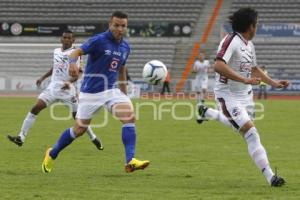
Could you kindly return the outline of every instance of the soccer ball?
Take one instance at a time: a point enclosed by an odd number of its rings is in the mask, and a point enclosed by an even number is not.
[[[144,80],[150,84],[154,85],[158,85],[157,84],[165,81],[167,74],[167,68],[165,65],[165,64],[158,60],[151,60],[144,65],[143,72],[142,77],[143,75]]]

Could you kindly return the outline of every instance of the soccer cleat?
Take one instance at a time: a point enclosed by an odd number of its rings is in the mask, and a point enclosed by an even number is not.
[[[20,136],[15,136],[7,135],[7,137],[10,141],[14,143],[20,147],[23,145],[23,141],[22,141]]]
[[[275,175],[271,178],[271,186],[274,187],[279,187],[283,186],[286,182],[282,177]]]
[[[205,114],[208,109],[209,108],[204,105],[200,105],[198,108],[198,114],[197,121],[200,125],[203,121],[207,121],[206,117],[205,119]]]
[[[53,148],[48,148],[45,155],[44,160],[42,164],[42,171],[45,173],[50,173],[53,167],[54,161],[51,157],[50,154],[49,154],[52,149]]]
[[[147,160],[141,161],[134,158],[132,158],[132,159],[127,165],[126,163],[125,170],[128,173],[134,172],[136,170],[140,170],[138,169],[144,170],[150,163],[151,162]]]
[[[96,147],[98,150],[103,150],[104,148],[100,140],[96,138],[93,140],[92,141],[92,142]]]

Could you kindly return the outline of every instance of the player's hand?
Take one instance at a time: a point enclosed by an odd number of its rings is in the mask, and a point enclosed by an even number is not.
[[[284,88],[288,87],[289,83],[289,81],[285,80],[280,80],[276,82],[277,84],[273,87],[280,88]]]
[[[70,88],[71,83],[69,81],[65,81],[64,84],[64,86],[60,89],[65,90],[69,90]]]
[[[251,77],[253,78],[245,78],[244,83],[245,84],[258,85],[260,83],[261,79],[256,77]]]
[[[39,87],[41,86],[42,80],[43,79],[38,79],[36,82],[36,86]]]
[[[70,63],[69,66],[69,75],[72,77],[78,77],[79,73],[78,67],[77,67],[76,63]]]

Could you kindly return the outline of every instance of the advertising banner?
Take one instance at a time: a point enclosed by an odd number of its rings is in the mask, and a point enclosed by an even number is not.
[[[89,36],[100,33],[104,31],[108,28],[108,23],[88,24],[38,24],[18,23],[14,23],[0,22],[1,25],[0,30],[0,36],[61,36],[64,30],[69,30],[73,32],[77,36]],[[172,23],[156,22],[151,23],[132,23],[128,28],[128,36],[141,37],[187,37],[191,35],[192,31],[192,27],[191,23]]]
[[[267,23],[263,24],[258,24],[256,35],[256,36],[261,37],[270,37],[268,36],[275,37],[300,37],[300,23]],[[228,24],[224,24],[221,31],[221,35],[223,36],[228,33],[231,32],[232,32],[231,25],[227,23]]]

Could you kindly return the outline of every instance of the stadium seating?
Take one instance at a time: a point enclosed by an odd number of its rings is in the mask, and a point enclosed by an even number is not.
[[[28,76],[39,77],[51,67],[52,63],[53,49],[61,46],[61,44],[57,43],[58,39],[54,42],[54,38],[52,43],[43,43],[44,38],[40,44],[37,39],[32,39],[30,43],[2,43],[0,47],[0,58],[1,62],[0,73],[9,76]],[[170,68],[174,59],[175,44],[177,39],[175,38],[129,38],[132,50],[132,54],[129,58],[127,66],[129,69],[130,74],[133,79],[141,79],[141,76],[143,65],[150,60],[155,59],[161,60]],[[82,42],[82,39],[77,42]]]
[[[277,78],[284,79],[300,79],[300,68],[299,64],[300,46],[300,42],[298,38],[294,38],[256,38],[254,41],[255,44],[258,63],[267,67],[269,73],[273,76]]]
[[[2,0],[0,3],[0,21],[10,22],[31,23],[92,23],[107,22],[112,11],[117,10],[128,12],[130,23],[147,22],[183,22],[196,23],[200,15],[206,0],[138,0],[138,4],[136,0],[122,0],[117,2],[112,0],[66,0],[62,1],[58,0],[54,0],[46,2],[42,0],[30,0],[26,1],[20,0]],[[0,48],[1,53],[0,58],[3,64],[0,68],[1,74],[12,75],[18,75],[39,76],[43,73],[50,67],[52,62],[51,53],[53,49],[60,46],[58,38],[50,37],[16,37],[12,37],[7,40],[0,37],[0,41],[4,42]],[[143,65],[148,61],[154,59],[158,59],[164,62],[169,68],[173,66],[176,44],[183,38],[146,38],[132,37],[129,38],[132,48],[132,54],[129,58],[127,66],[133,79],[140,79]],[[35,45],[28,44],[24,46],[15,43],[31,43]],[[14,43],[14,46],[5,46],[6,43]],[[86,39],[82,37],[78,43],[82,42]]]
[[[252,7],[256,9],[259,13],[260,21],[262,23],[268,22],[269,23],[291,23],[291,22],[295,23],[299,23],[300,13],[300,1],[296,0],[234,0],[232,4],[231,13],[232,13],[239,8],[244,7]]]
[[[130,22],[181,22],[204,23],[203,28],[206,22],[199,20],[203,7],[209,2],[205,0],[122,0],[117,2],[112,0],[54,0],[46,2],[42,0],[0,0],[0,21],[28,23],[90,23],[107,22],[112,11],[120,9],[126,11],[129,15]],[[0,56],[1,62],[0,73],[10,76],[16,75],[31,76],[37,77],[46,71],[51,66],[52,60],[52,50],[60,46],[58,37],[12,37],[4,39],[0,37]],[[148,61],[152,59],[158,59],[164,62],[170,68],[174,69],[171,75],[174,78],[179,78],[189,56],[194,43],[202,35],[200,29],[190,38],[159,38],[129,37],[132,48],[132,54],[129,58],[127,64],[130,74],[133,79],[137,80],[141,79],[142,66]],[[254,41],[256,48],[258,63],[266,66],[270,74],[276,78],[300,78],[300,68],[297,61],[300,54],[300,42],[298,38],[261,38],[257,37]],[[299,23],[300,14],[299,16],[300,1],[296,0],[232,0],[231,8],[226,10],[226,17],[241,7],[250,6],[255,8],[259,11],[260,23]],[[214,40],[209,41],[205,46],[207,55],[212,63],[219,38],[214,37]],[[217,27],[213,35],[219,35],[219,30]],[[79,38],[78,43],[82,42],[87,38]],[[221,17],[223,22],[225,19],[225,15]],[[14,44],[9,47],[9,43]],[[27,44],[22,46],[22,42]],[[181,53],[185,55],[180,57]]]
[[[88,23],[107,22],[112,11],[117,10],[121,10],[128,13],[131,21],[144,22],[162,21],[166,22],[195,22],[198,16],[200,11],[206,0],[177,0],[173,1],[169,0],[138,0],[138,4],[136,0],[124,0],[120,1],[106,0],[70,0],[66,1],[54,0],[46,2],[42,0],[31,0],[27,1],[19,0],[2,0],[0,3],[0,21],[28,23],[45,23],[52,22],[59,23]]]

